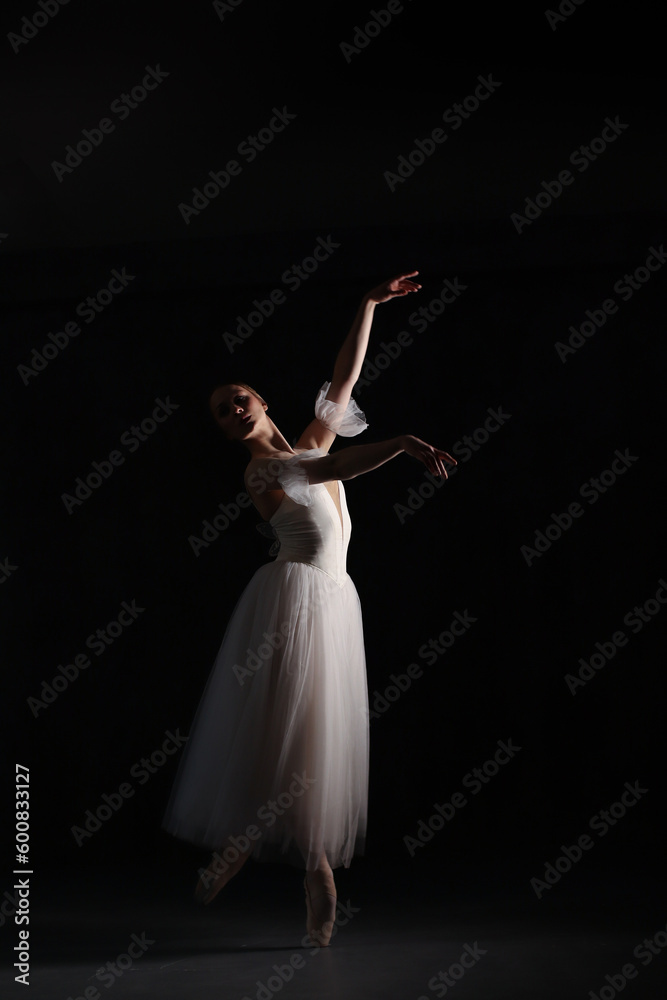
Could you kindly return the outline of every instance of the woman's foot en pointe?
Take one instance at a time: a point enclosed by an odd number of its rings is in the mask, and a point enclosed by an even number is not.
[[[195,897],[197,901],[209,905],[217,895],[234,875],[236,875],[250,855],[250,850],[240,853],[228,843],[212,856],[211,861],[205,872],[200,877],[195,890]],[[231,848],[238,854],[234,861],[226,861],[223,854]]]
[[[307,932],[313,943],[321,947],[328,946],[333,933],[336,913],[337,898],[335,885],[332,871],[328,867],[328,871],[320,869],[313,872],[307,872],[304,882],[307,912]]]

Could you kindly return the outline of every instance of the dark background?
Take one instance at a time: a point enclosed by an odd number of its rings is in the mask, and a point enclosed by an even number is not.
[[[377,307],[368,358],[406,329],[414,342],[355,395],[371,426],[358,444],[410,432],[446,450],[484,424],[488,409],[502,407],[512,418],[403,524],[393,509],[423,482],[423,469],[406,455],[345,485],[354,529],[347,563],[363,606],[370,698],[466,608],[478,622],[372,725],[368,857],[425,872],[436,862],[450,880],[496,882],[536,900],[528,883],[636,780],[649,790],[568,879],[562,893],[595,870],[613,886],[625,871],[656,877],[662,868],[664,610],[633,636],[622,618],[654,595],[667,571],[663,509],[664,273],[660,270],[624,304],[613,283],[641,265],[665,237],[664,85],[657,12],[613,10],[588,0],[552,31],[541,5],[448,6],[411,3],[348,64],[339,49],[369,17],[369,4],[245,3],[220,19],[210,2],[176,6],[124,2],[66,5],[15,54],[7,41],[2,60],[6,116],[0,150],[3,343],[4,502],[0,556],[16,568],[2,586],[8,759],[2,781],[9,797],[14,761],[31,766],[34,868],[87,870],[128,859],[191,873],[203,857],[159,830],[178,759],[172,756],[142,787],[129,777],[132,765],[160,748],[168,730],[186,733],[240,590],[269,555],[254,509],[247,509],[197,557],[187,540],[243,489],[243,459],[228,451],[206,411],[206,390],[220,380],[246,380],[269,400],[271,416],[291,441],[306,424],[364,292],[397,273],[418,268],[421,293]],[[402,840],[509,738],[523,749],[413,860]],[[298,117],[188,226],[177,209],[283,106]],[[629,128],[520,235],[509,218],[565,167],[572,151],[599,135],[608,115]],[[118,640],[35,718],[27,701],[133,598],[145,610]],[[638,459],[530,568],[520,553],[590,478],[609,468],[618,448]],[[26,386],[17,368],[123,267],[136,278]],[[232,355],[221,337],[277,286],[288,300]],[[382,175],[439,125],[450,138],[392,194]],[[59,184],[51,165],[106,115],[116,122],[115,131]],[[563,679],[622,627],[630,642],[574,697]],[[611,296],[619,311],[564,364],[553,345]],[[60,496],[119,446],[127,461],[69,515]],[[70,830],[129,779],[136,794],[79,848]],[[442,114],[490,73],[502,86],[455,132],[442,123]],[[109,115],[109,104],[157,64],[170,75],[123,121]],[[168,396],[179,407],[133,455],[119,445],[121,435]],[[286,290],[280,276],[328,236],[341,245],[296,292]],[[420,334],[409,324],[409,315],[438,294],[446,277],[467,291]],[[8,3],[3,9],[3,32],[17,31],[31,4]]]

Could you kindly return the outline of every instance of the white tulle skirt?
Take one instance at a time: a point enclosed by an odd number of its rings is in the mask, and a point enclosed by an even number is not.
[[[283,861],[312,871],[324,852],[332,868],[349,866],[353,855],[364,852],[367,820],[369,741],[368,697],[361,611],[357,591],[348,575],[340,587],[331,577],[311,564],[277,560],[258,569],[236,605],[195,717],[180,765],[163,825],[170,834],[216,852],[231,837],[248,839],[256,861]]]

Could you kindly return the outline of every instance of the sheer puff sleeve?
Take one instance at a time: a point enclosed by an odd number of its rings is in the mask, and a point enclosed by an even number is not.
[[[276,477],[284,492],[294,501],[305,506],[311,506],[313,502],[310,483],[306,472],[302,464],[303,460],[319,458],[327,454],[322,448],[316,448],[303,451],[285,460],[281,460],[282,468]]]
[[[327,429],[343,437],[350,437],[355,436],[364,431],[369,426],[363,413],[351,396],[346,408],[338,403],[330,401],[325,398],[330,387],[331,382],[325,382],[319,392],[315,405],[315,416]]]

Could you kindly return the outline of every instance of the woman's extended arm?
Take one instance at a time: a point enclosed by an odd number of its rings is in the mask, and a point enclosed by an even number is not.
[[[402,452],[406,453],[422,461],[433,474],[447,479],[448,475],[445,465],[445,460],[456,466],[456,460],[445,451],[438,449],[411,435],[400,435],[399,437],[368,445],[348,447],[328,456],[332,461],[334,479],[348,480],[377,468]]]
[[[430,445],[412,435],[403,435],[373,444],[347,447],[335,453],[317,458],[304,458],[302,462],[295,461],[295,456],[277,456],[271,459],[254,459],[247,466],[245,481],[248,489],[256,494],[269,490],[280,489],[280,476],[286,461],[291,461],[301,466],[310,484],[315,484],[338,480],[348,480],[377,468],[403,452],[423,462],[432,474],[448,478],[445,462],[456,465],[456,460],[446,452]]]
[[[325,399],[338,404],[344,409],[348,406],[354,386],[360,376],[367,349],[374,314],[375,306],[390,299],[418,291],[422,286],[410,279],[419,273],[415,271],[399,275],[384,282],[364,295],[350,330],[337,356],[330,385]],[[319,447],[328,451],[336,437],[335,432],[327,428],[316,418],[305,429],[296,443],[296,447],[306,450]]]
[[[411,280],[419,271],[414,271],[399,275],[383,283],[364,295],[350,330],[338,354],[335,364],[330,388],[326,398],[346,406],[349,401],[353,387],[360,375],[365,357],[376,305],[395,297],[417,291],[422,286]]]

